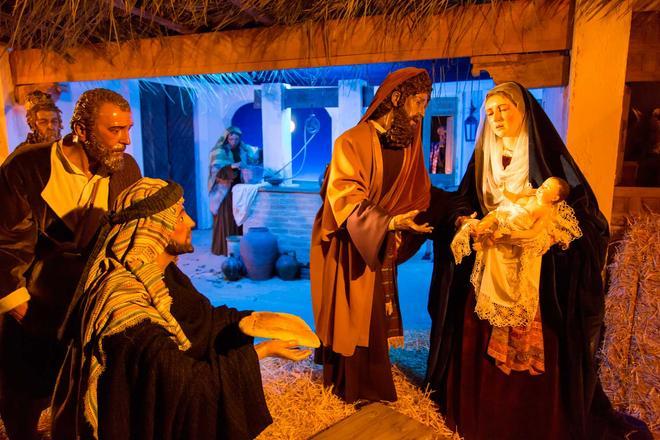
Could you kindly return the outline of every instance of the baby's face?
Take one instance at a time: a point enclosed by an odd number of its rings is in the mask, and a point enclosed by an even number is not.
[[[544,204],[550,204],[554,203],[560,199],[559,192],[560,194],[560,189],[559,185],[555,180],[551,179],[547,179],[536,191],[536,196],[539,203]]]

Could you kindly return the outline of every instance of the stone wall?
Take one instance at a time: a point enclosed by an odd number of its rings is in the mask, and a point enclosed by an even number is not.
[[[302,263],[308,263],[312,227],[315,216],[321,205],[321,199],[318,192],[301,191],[299,192],[294,189],[284,188],[280,189],[270,188],[260,190],[252,208],[248,219],[244,225],[244,235],[248,232],[248,227],[266,227],[277,237],[280,252],[292,250],[296,252],[297,260]]]

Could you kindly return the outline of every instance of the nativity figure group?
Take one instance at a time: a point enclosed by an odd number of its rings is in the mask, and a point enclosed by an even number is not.
[[[125,152],[133,123],[130,105],[121,95],[107,89],[86,90],[76,103],[68,134],[60,138],[61,115],[48,96],[34,96],[33,133],[0,167],[0,276],[0,414],[10,439],[36,439],[40,412],[50,406],[52,439],[252,439],[272,423],[263,391],[258,360],[271,356],[297,361],[311,356],[323,368],[323,383],[347,403],[397,401],[389,350],[405,343],[396,269],[431,238],[434,246],[434,265],[427,305],[432,321],[426,381],[449,427],[467,439],[615,439],[631,434],[633,422],[613,410],[599,383],[596,356],[604,315],[603,270],[610,231],[592,189],[537,100],[521,84],[501,83],[486,94],[473,155],[457,192],[432,187],[422,152],[422,123],[432,92],[432,81],[425,69],[403,68],[387,75],[359,123],[338,137],[320,191],[322,202],[311,232],[310,271],[314,332],[297,316],[277,313],[245,311],[212,305],[176,264],[178,256],[193,251],[191,236],[195,223],[185,211],[183,190],[176,182],[142,177],[135,160]],[[215,151],[208,185],[217,206],[214,228],[218,237],[233,233],[237,225],[223,225],[238,171],[254,151],[240,140],[241,131],[231,126]]]

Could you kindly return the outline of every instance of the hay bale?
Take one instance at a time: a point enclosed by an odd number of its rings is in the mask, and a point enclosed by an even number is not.
[[[615,408],[639,418],[646,422],[656,437],[660,437],[660,360],[660,309],[658,261],[660,257],[660,215],[652,213],[630,219],[630,224],[609,268],[610,286],[605,303],[605,327],[604,343],[599,355],[602,386]]]

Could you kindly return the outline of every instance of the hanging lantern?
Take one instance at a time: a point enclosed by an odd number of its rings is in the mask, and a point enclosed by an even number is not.
[[[478,126],[478,120],[474,117],[474,113],[476,109],[471,101],[470,112],[469,116],[465,119],[464,124],[464,137],[466,142],[475,142],[476,134]]]

